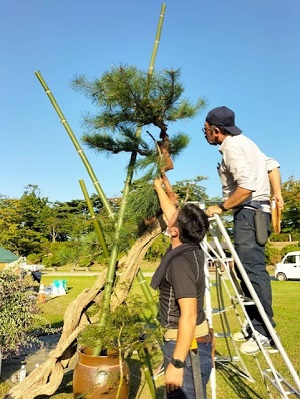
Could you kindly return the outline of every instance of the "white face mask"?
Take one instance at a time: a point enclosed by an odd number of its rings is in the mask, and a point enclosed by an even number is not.
[[[170,233],[169,232],[169,228],[168,228],[162,233],[166,236],[171,237]]]

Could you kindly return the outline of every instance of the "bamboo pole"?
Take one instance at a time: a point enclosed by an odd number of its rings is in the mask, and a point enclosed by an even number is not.
[[[166,5],[167,4],[163,3],[161,9],[161,11],[157,29],[154,45],[150,61],[150,64],[148,70],[148,74],[150,75],[153,73],[154,69],[155,62],[159,44],[164,18],[165,13]]]
[[[108,258],[109,254],[105,240],[101,230],[101,228],[97,219],[96,218],[92,205],[91,201],[86,188],[85,184],[83,180],[80,180],[79,182],[86,201],[94,226],[96,233],[98,237],[104,253],[104,256]]]
[[[61,110],[56,101],[51,91],[44,80],[39,71],[36,71],[35,74],[40,82],[52,104],[60,119],[60,121],[63,125],[69,136],[77,151],[77,152],[85,166],[95,188],[100,198],[110,217],[113,217],[114,214],[112,209],[96,176],[91,165],[90,164],[83,150],[80,146],[78,141]]]
[[[140,286],[146,299],[148,305],[151,312],[152,317],[155,324],[159,324],[158,320],[157,319],[158,309],[155,301],[147,283],[142,272],[140,274],[140,268],[137,274],[137,279]]]
[[[151,366],[151,361],[148,350],[142,349],[138,351],[138,353],[142,366],[144,373],[146,382],[147,382],[152,399],[156,399],[157,397],[156,393],[156,389],[153,378],[153,374]]]
[[[119,213],[115,232],[115,236],[114,245],[112,249],[109,266],[107,273],[107,278],[106,283],[104,289],[104,294],[103,301],[101,309],[100,321],[100,325],[105,325],[105,321],[109,313],[109,306],[117,261],[118,251],[119,232],[123,224],[125,210],[132,180],[137,154],[135,151],[131,155],[128,168],[127,170],[127,174],[124,186],[122,201]],[[160,38],[166,5],[164,3],[161,8],[161,12],[160,16],[156,35],[149,68],[148,73],[149,78],[153,72]],[[142,128],[138,126],[136,134],[138,138],[141,134]]]

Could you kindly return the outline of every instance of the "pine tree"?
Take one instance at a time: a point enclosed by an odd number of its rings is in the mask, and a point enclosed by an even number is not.
[[[102,77],[90,81],[83,75],[75,77],[72,83],[73,88],[88,97],[100,109],[96,115],[85,114],[83,125],[86,130],[82,138],[85,143],[94,150],[108,154],[117,154],[121,152],[129,152],[137,155],[133,166],[135,172],[144,171],[132,187],[134,194],[129,202],[127,211],[141,221],[155,215],[158,209],[158,202],[151,183],[154,177],[173,168],[173,161],[189,143],[189,138],[186,134],[178,133],[171,136],[167,133],[169,123],[196,116],[198,112],[205,104],[204,99],[199,99],[196,104],[192,104],[187,100],[182,98],[184,89],[180,80],[180,70],[164,70],[150,74],[140,70],[133,66],[119,66],[104,73]],[[145,204],[144,198],[148,198]],[[159,131],[155,131],[158,127]]]

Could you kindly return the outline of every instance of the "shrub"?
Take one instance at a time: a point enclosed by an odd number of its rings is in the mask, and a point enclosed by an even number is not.
[[[27,279],[22,279],[11,272],[3,271],[0,274],[0,312],[1,316],[0,331],[0,349],[4,358],[13,354],[17,354],[21,346],[27,345],[34,341],[34,337],[30,334],[34,329],[39,319],[38,314],[39,309],[36,303],[36,296]]]
[[[296,241],[300,240],[300,234],[296,232],[292,232],[290,233],[285,233],[275,234],[271,234],[269,240],[272,242],[285,242]]]
[[[42,255],[41,254],[31,253],[33,254],[29,254],[26,258],[27,262],[31,264],[36,264],[40,263],[42,259]]]
[[[283,256],[289,252],[298,251],[300,251],[300,247],[298,245],[292,244],[290,244],[281,249],[281,255]]]
[[[282,257],[281,250],[268,243],[267,242],[265,251],[266,259],[267,264],[272,265],[274,265],[280,261]]]

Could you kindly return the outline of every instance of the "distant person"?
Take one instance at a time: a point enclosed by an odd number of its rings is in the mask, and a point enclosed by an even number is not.
[[[159,178],[153,182],[158,196],[161,208],[168,222],[168,231],[171,241],[171,245],[164,256],[151,281],[152,288],[160,290],[160,324],[167,329],[164,338],[163,350],[164,358],[165,382],[167,398],[187,399],[195,399],[195,389],[191,358],[189,351],[194,337],[196,338],[201,367],[198,371],[199,377],[196,382],[203,391],[203,398],[206,399],[206,385],[209,379],[212,367],[212,335],[207,322],[204,310],[205,279],[204,272],[204,255],[199,246],[200,241],[204,238],[209,226],[208,218],[203,210],[194,204],[187,204],[177,210],[165,190],[169,192],[170,186],[168,181]]]
[[[283,200],[281,192],[281,182],[278,162],[262,153],[255,143],[242,134],[241,130],[235,124],[235,112],[224,106],[212,109],[207,115],[203,130],[206,140],[211,145],[218,146],[223,158],[218,166],[218,172],[221,180],[223,195],[223,202],[218,205],[208,207],[206,211],[207,215],[221,214],[231,209],[234,215],[234,242],[237,253],[250,280],[273,327],[276,327],[273,319],[272,300],[270,277],[266,269],[265,258],[265,242],[258,242],[257,232],[265,233],[266,240],[271,231],[270,184],[278,207],[283,209]],[[273,344],[270,334],[266,327],[256,306],[252,305],[245,308],[263,346],[268,347]],[[254,335],[248,326],[239,333],[234,334],[233,339],[238,340],[248,339],[239,347],[243,353],[254,354],[258,352],[259,348]],[[254,215],[257,209],[261,210],[265,223],[262,229],[255,225]],[[250,294],[243,280],[241,279],[241,286],[245,296],[250,297]],[[237,269],[237,273],[240,279],[242,277]]]

